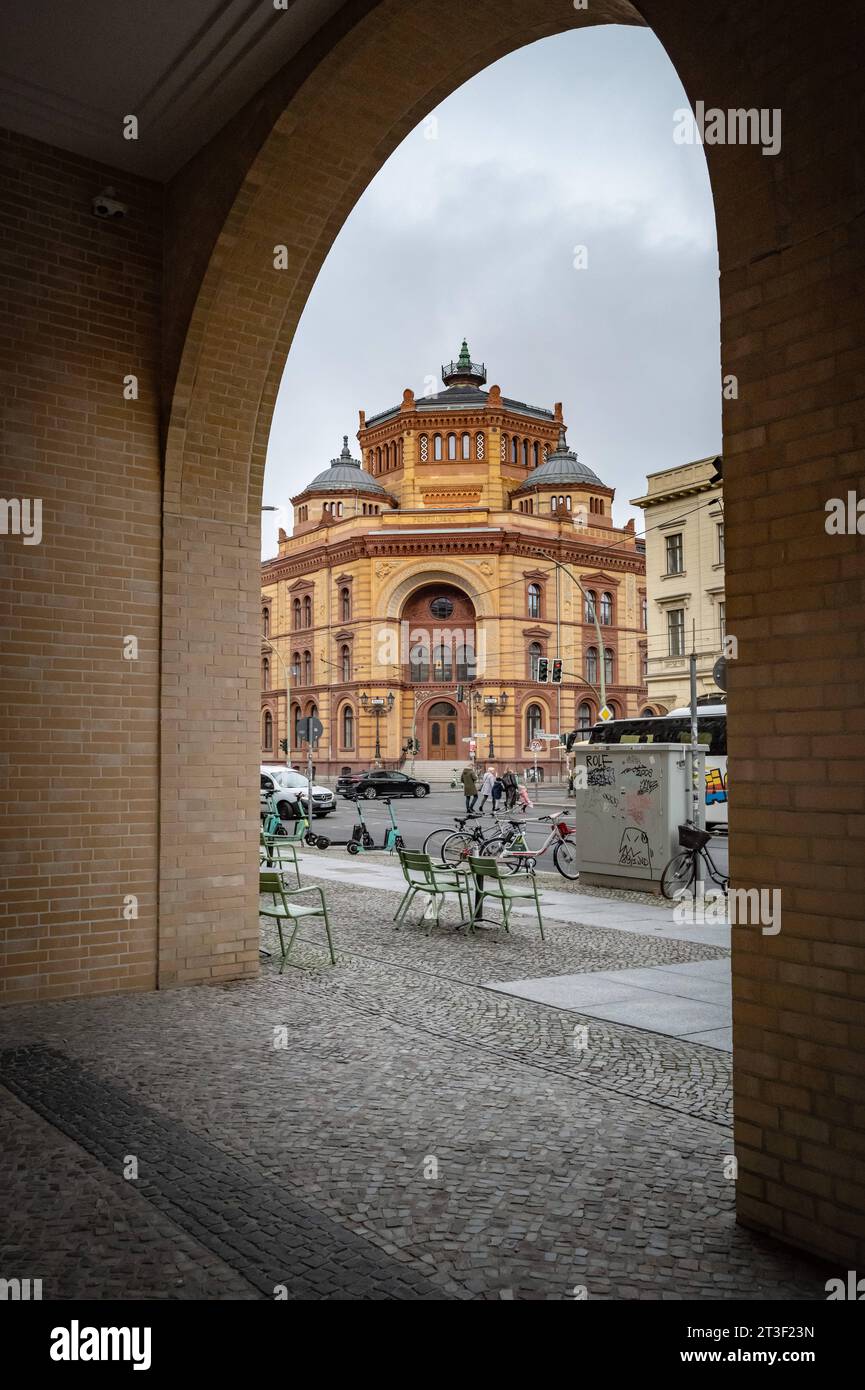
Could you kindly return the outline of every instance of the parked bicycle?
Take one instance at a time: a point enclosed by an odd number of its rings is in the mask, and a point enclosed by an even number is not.
[[[489,838],[484,847],[484,853],[495,858],[505,872],[513,874],[521,868],[532,873],[536,867],[538,858],[552,849],[555,868],[566,878],[576,880],[579,876],[577,845],[574,829],[563,819],[571,808],[564,808],[556,818],[546,815],[530,819],[538,823],[550,823],[550,830],[542,845],[533,848],[528,845],[524,831],[526,821],[507,818],[508,830]]]
[[[714,862],[707,845],[712,838],[711,833],[689,825],[679,825],[677,838],[682,849],[665,865],[661,878],[661,892],[668,900],[674,900],[690,889],[695,890],[698,866],[701,861],[707,869],[709,878],[727,895],[729,881]]]
[[[490,828],[483,829],[483,817],[476,813],[470,813],[463,816],[454,816],[457,829],[446,827],[434,830],[428,835],[423,843],[422,852],[444,864],[453,865],[466,861],[472,855],[477,855],[481,853],[492,833]],[[468,831],[466,826],[473,821],[477,823]]]

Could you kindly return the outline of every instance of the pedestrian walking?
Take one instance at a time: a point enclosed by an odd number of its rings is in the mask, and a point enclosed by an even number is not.
[[[483,813],[486,802],[492,798],[492,792],[494,783],[496,779],[496,769],[492,766],[488,766],[485,772],[481,783],[480,792],[480,800],[479,811]]]
[[[476,774],[474,766],[470,764],[463,769],[461,776],[461,780],[464,793],[467,814],[473,813],[478,800],[478,787]]]
[[[534,803],[531,801],[527,787],[524,785],[519,786],[518,796],[520,805],[520,809],[524,812],[529,809],[533,809]]]
[[[496,776],[493,782],[491,791],[492,803],[492,809],[494,816],[497,812],[499,803],[505,791],[503,780],[500,776]]]
[[[501,779],[504,787],[505,803],[505,808],[509,810],[513,809],[516,802],[518,787],[518,780],[512,768],[508,765],[505,769]]]

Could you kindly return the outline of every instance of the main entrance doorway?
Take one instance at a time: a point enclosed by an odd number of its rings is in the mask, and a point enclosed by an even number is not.
[[[438,701],[430,707],[427,717],[427,758],[444,760],[449,759],[454,760],[458,755],[457,730],[457,711],[454,705],[446,701]]]

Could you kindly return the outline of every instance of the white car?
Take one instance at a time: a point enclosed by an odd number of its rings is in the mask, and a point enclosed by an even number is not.
[[[266,807],[266,798],[272,794],[280,815],[283,819],[296,818],[295,807],[297,802],[301,800],[305,808],[308,784],[306,777],[291,769],[262,766],[260,767],[261,781],[261,806],[263,811]],[[332,813],[336,808],[335,793],[326,787],[312,783],[313,817],[322,817]]]

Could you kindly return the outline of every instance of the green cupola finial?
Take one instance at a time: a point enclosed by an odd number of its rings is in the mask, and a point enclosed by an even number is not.
[[[470,369],[471,365],[471,359],[466,339],[463,338],[461,348],[458,360],[458,365],[462,368]]]

